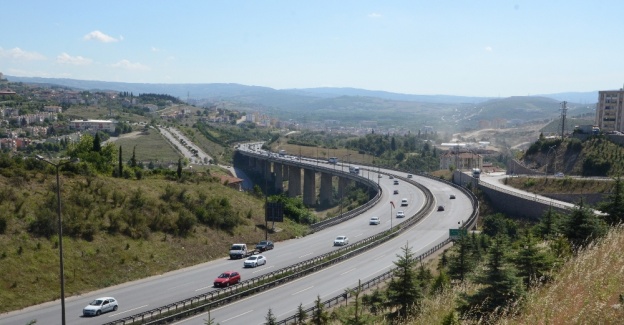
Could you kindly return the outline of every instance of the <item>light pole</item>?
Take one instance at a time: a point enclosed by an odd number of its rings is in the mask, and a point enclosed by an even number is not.
[[[64,276],[63,251],[63,244],[62,221],[61,210],[60,187],[60,180],[59,171],[60,167],[67,164],[73,161],[67,161],[55,164],[50,161],[39,155],[36,155],[36,158],[41,161],[45,162],[55,167],[56,171],[57,212],[58,222],[59,249],[60,271],[59,269],[60,274],[61,306],[61,311],[62,325],[66,325],[65,308]]]

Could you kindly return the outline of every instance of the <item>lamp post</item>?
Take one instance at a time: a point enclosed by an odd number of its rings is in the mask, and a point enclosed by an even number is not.
[[[57,205],[58,228],[59,244],[60,275],[61,305],[61,311],[62,325],[66,325],[65,308],[64,276],[63,251],[63,244],[62,221],[61,210],[60,187],[60,180],[59,171],[60,167],[67,164],[73,161],[68,161],[57,163],[56,164],[50,161],[39,155],[36,155],[36,158],[55,167],[56,171],[56,183]]]

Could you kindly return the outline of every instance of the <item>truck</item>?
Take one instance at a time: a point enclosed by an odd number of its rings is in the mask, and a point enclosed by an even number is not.
[[[248,250],[247,245],[243,243],[236,243],[231,246],[229,254],[230,255],[230,259],[240,259],[248,257],[255,254],[259,253],[259,251],[255,250]]]

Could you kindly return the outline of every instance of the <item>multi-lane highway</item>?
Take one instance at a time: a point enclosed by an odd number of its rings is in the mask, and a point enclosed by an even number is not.
[[[249,279],[336,249],[332,244],[337,235],[347,235],[352,243],[389,228],[391,217],[394,225],[404,220],[393,215],[401,208],[409,218],[422,207],[424,195],[418,188],[403,181],[395,186],[385,173],[399,174],[393,171],[381,170],[382,178],[378,179],[383,195],[379,203],[364,214],[345,222],[302,238],[276,243],[275,249],[266,253],[268,264],[252,269],[242,269],[243,260],[231,260],[224,258],[195,266],[66,299],[67,324],[101,324],[217,289],[212,288],[212,280],[224,270],[239,270],[243,279]],[[417,253],[423,252],[448,238],[448,228],[454,228],[470,216],[472,209],[471,201],[451,185],[415,175],[414,180],[426,186],[435,195],[436,205],[445,205],[445,211],[434,211],[417,225],[396,238],[366,253],[291,283],[214,310],[211,315],[221,324],[262,323],[269,308],[280,318],[287,316],[301,303],[308,308],[318,295],[325,299],[355,285],[358,279],[365,280],[384,272],[390,267],[401,247],[407,244]],[[39,324],[60,324],[60,302],[51,302],[0,316],[0,323],[22,325],[34,319]],[[81,309],[94,298],[100,296],[112,296],[118,298],[120,305],[119,310],[93,318],[82,318]],[[390,201],[398,202],[404,197],[408,199],[410,205],[402,207],[395,203],[397,209],[391,209]],[[371,216],[381,217],[381,225],[368,225]],[[201,315],[185,322],[189,324],[204,324]],[[371,178],[377,179],[377,172],[370,172]],[[392,194],[394,189],[399,189],[399,195]],[[450,200],[450,194],[456,194],[456,199]]]

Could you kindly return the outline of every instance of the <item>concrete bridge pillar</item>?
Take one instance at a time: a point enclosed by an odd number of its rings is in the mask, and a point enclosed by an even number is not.
[[[289,176],[288,193],[289,197],[296,197],[300,195],[301,195],[301,168],[299,167],[293,166],[289,166]]]
[[[248,157],[248,167],[251,169],[255,168],[256,164],[256,158],[252,157]]]
[[[308,206],[314,206],[316,203],[316,195],[315,170],[306,168],[304,169],[303,200],[304,204]]]
[[[319,198],[319,202],[321,206],[330,206],[332,199],[332,175],[327,173],[321,173],[320,182]]]
[[[338,194],[339,198],[341,198],[347,194],[346,191],[347,188],[350,184],[350,179],[339,177],[338,188]]]
[[[284,188],[283,187],[283,164],[275,162],[273,165],[273,169],[275,174],[275,188],[277,193],[279,193],[283,192]]]
[[[263,170],[264,177],[268,180],[271,180],[272,174],[272,162],[270,161],[265,161],[264,167]]]

